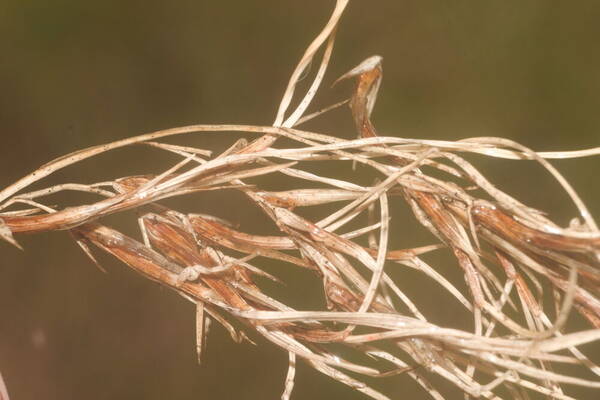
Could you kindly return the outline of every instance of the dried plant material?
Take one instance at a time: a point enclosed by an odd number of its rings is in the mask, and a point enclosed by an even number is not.
[[[336,6],[328,22],[320,33],[308,47],[291,76],[285,92],[280,104],[276,119],[273,125],[276,126],[291,127],[295,125],[303,114],[317,91],[329,62],[329,59],[333,48],[335,31],[343,12],[348,4],[348,0],[336,0]],[[318,50],[326,40],[328,40],[324,53],[322,61],[313,83],[298,107],[284,123],[284,115],[292,99],[296,86],[299,81],[302,74],[314,58]]]
[[[197,360],[200,365],[202,361],[202,355],[204,348],[206,345],[206,337],[205,326],[206,318],[204,312],[204,303],[199,300],[196,304],[196,346]]]
[[[0,238],[4,239],[6,241],[16,247],[22,250],[24,250],[14,238],[12,233],[12,229],[5,224],[2,218],[0,218]]]
[[[289,400],[290,397],[293,390],[294,385],[294,381],[296,369],[296,356],[294,352],[289,352],[289,362],[288,371],[285,382],[285,388],[283,393],[281,397],[282,400]]]
[[[372,56],[365,60],[356,67],[339,78],[334,82],[334,86],[339,81],[355,77],[357,81],[353,97],[350,101],[350,106],[354,118],[355,124],[358,128],[359,136],[368,137],[375,136],[375,130],[370,120],[370,117],[375,103],[382,78],[382,56]]]
[[[330,20],[305,52],[289,80],[273,126],[225,125],[199,125],[168,129],[85,149],[54,160],[0,192],[0,237],[18,246],[12,234],[67,230],[95,263],[92,246],[112,255],[143,276],[169,288],[196,305],[196,349],[199,362],[206,345],[207,328],[210,321],[221,323],[237,343],[259,335],[288,353],[288,371],[282,390],[282,399],[291,399],[298,360],[375,400],[390,398],[360,380],[360,376],[397,380],[400,374],[416,381],[433,400],[448,396],[428,379],[436,374],[473,398],[528,398],[534,392],[556,399],[569,399],[569,385],[600,390],[600,380],[584,377],[587,371],[600,377],[600,369],[579,347],[600,342],[600,234],[595,220],[575,190],[547,159],[598,156],[600,149],[539,153],[506,139],[482,137],[452,141],[379,137],[370,118],[382,81],[382,57],[373,55],[337,80],[355,79],[352,97],[317,112],[305,115],[323,80],[332,52],[337,24],[348,2],[338,0]],[[571,198],[579,214],[570,226],[560,227],[543,214],[495,187],[462,153],[473,153],[514,160],[534,160],[545,168]],[[21,194],[30,185],[63,168],[99,154],[133,144],[143,144],[176,157],[171,168],[87,185],[68,183]],[[264,213],[278,233],[270,236],[254,234],[216,217],[199,213],[180,213],[157,203],[173,196],[202,196],[203,192],[225,190],[242,192],[248,209]],[[445,290],[473,320],[472,331],[438,326],[394,280],[406,267],[420,272],[435,283],[431,298]],[[264,290],[259,276],[288,284],[278,273],[267,274],[260,265],[265,257],[274,260],[281,269],[298,267],[318,279],[323,307],[309,310],[295,309]],[[291,128],[348,102],[359,138],[352,140]],[[391,229],[396,223],[392,203],[410,208],[417,222],[431,232],[434,244],[424,243],[416,248],[390,249]],[[249,137],[235,142],[216,156],[208,150],[160,142],[168,136],[205,132],[240,132]],[[374,175],[372,187],[331,176],[326,169],[315,173],[314,162],[324,160],[346,166],[357,163]],[[141,242],[104,225],[103,217],[148,205],[139,218]],[[99,195],[99,201],[70,207],[51,207],[42,203],[44,196],[68,190]],[[323,56],[311,84],[293,111],[287,114],[302,74],[321,50]],[[295,189],[267,190],[262,183],[270,177],[283,176],[299,185]],[[441,268],[427,263],[419,256],[434,250],[447,254],[454,262]],[[444,274],[452,265],[462,272],[468,290],[460,291]],[[306,217],[305,208],[338,207],[318,221]],[[589,326],[579,331],[569,325],[569,317],[578,312]],[[280,136],[294,142],[295,146],[275,147]],[[553,296],[551,304],[543,298],[548,291]],[[555,367],[568,364],[567,373]]]
[[[6,385],[2,376],[2,374],[0,374],[0,400],[10,400],[8,393],[8,391]]]

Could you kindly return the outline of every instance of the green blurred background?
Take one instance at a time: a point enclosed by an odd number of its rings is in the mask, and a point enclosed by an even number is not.
[[[0,184],[3,188],[44,163],[70,151],[159,129],[198,123],[228,123],[271,124],[287,80],[304,49],[328,19],[335,1],[148,1],[1,0],[0,13]],[[372,119],[382,135],[451,140],[474,136],[504,136],[541,151],[581,149],[600,145],[600,51],[600,1],[446,1],[436,0],[362,1],[352,0],[342,20],[330,68],[316,106],[344,98],[350,92],[348,84],[328,90],[330,82],[365,58],[376,53],[384,56],[384,80]],[[286,372],[287,355],[258,339],[259,346],[235,345],[221,327],[212,329],[204,365],[195,365],[193,307],[178,296],[140,278],[109,257],[99,255],[109,274],[101,274],[63,232],[18,238],[27,251],[22,252],[0,242],[0,367],[13,399],[196,399],[203,398],[278,399]],[[564,225],[576,212],[567,197],[554,194],[555,184],[534,164],[472,158],[502,189],[509,190],[526,203],[549,211],[554,219]],[[100,157],[58,174],[46,184],[69,181],[90,182],[165,169],[175,160],[154,151],[135,148]],[[256,209],[239,207],[239,194],[223,194],[170,203],[186,211],[213,212],[253,229],[265,219]],[[598,180],[600,158],[554,162],[579,191],[595,215],[600,215]],[[364,398],[341,385],[301,365],[294,395],[296,399]],[[435,322],[469,329],[469,319],[416,284],[418,278],[409,276],[402,283]],[[348,111],[344,108],[308,127],[345,137],[354,137]],[[399,398],[422,398],[425,394],[401,376],[388,381],[386,391]],[[186,137],[184,143],[217,150],[233,140],[233,135],[207,135]],[[396,231],[395,246],[402,247],[429,243],[427,234],[410,230]],[[299,307],[319,306],[318,300],[308,300],[301,288],[287,288],[290,303]],[[314,279],[294,270],[283,273],[271,264],[271,271],[286,279],[319,287]],[[109,222],[133,233],[135,224],[114,216]],[[592,392],[573,390],[578,398],[596,398]],[[398,221],[413,224],[407,212]],[[456,270],[455,265],[442,265],[444,272]],[[75,204],[77,198],[67,196],[59,199]],[[460,275],[452,276],[460,286]]]

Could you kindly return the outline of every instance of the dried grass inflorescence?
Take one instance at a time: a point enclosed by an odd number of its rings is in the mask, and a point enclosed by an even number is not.
[[[430,381],[431,375],[441,375],[470,397],[528,399],[528,391],[567,400],[564,384],[600,389],[600,382],[553,371],[555,365],[568,364],[600,376],[600,370],[577,347],[600,339],[600,231],[578,195],[547,159],[599,155],[600,148],[573,152],[538,153],[506,139],[483,137],[450,142],[378,136],[370,119],[382,75],[381,57],[371,57],[339,79],[355,79],[353,97],[336,105],[349,104],[359,137],[348,141],[294,127],[331,109],[304,116],[322,80],[333,48],[335,29],[348,1],[338,0],[331,19],[306,51],[291,78],[273,126],[197,125],[160,131],[78,151],[48,163],[0,193],[0,236],[18,246],[14,234],[68,230],[92,259],[91,245],[107,252],[146,277],[172,289],[197,305],[197,351],[202,352],[205,320],[212,319],[224,325],[238,342],[257,333],[289,353],[289,368],[282,399],[291,397],[297,358],[325,374],[375,399],[389,398],[360,380],[360,376],[381,377],[407,373],[435,400],[445,397]],[[538,212],[494,187],[471,163],[461,156],[465,152],[493,157],[540,162],[557,180],[578,207],[580,217],[568,228],[560,227]],[[127,176],[96,184],[66,184],[22,194],[23,189],[60,169],[101,153],[142,142],[182,158],[172,167],[159,175]],[[240,231],[219,218],[201,214],[184,214],[155,203],[170,196],[197,195],[209,190],[235,190],[243,192],[250,203],[263,211],[282,234],[278,236],[259,236]],[[449,292],[474,318],[473,332],[447,328],[431,323],[385,271],[393,263],[419,270]],[[321,310],[295,310],[265,293],[256,282],[257,276],[278,280],[261,269],[260,258],[271,258],[291,268],[299,267],[321,278],[325,301]],[[389,249],[390,201],[407,203],[418,221],[432,233],[438,243],[410,249]],[[158,140],[175,134],[230,131],[261,135],[251,142],[239,141],[215,158],[206,150],[163,143]],[[380,178],[370,187],[309,172],[303,167],[320,160],[358,163],[373,170]],[[469,291],[463,294],[437,269],[427,264],[420,255],[433,250],[449,252],[460,266]],[[137,240],[102,224],[103,216],[145,206],[152,209],[139,219],[143,239]],[[54,210],[40,202],[43,196],[66,190],[90,192],[103,197],[95,203]],[[266,191],[252,178],[281,173],[307,182],[305,187],[284,191]],[[299,77],[322,49],[322,58],[312,83],[294,111],[288,112]],[[302,208],[344,202],[337,211],[316,222],[302,216]],[[575,312],[582,315],[591,328],[565,334],[567,317]],[[339,230],[366,213],[373,222],[360,229],[342,234]],[[291,149],[275,147],[281,136],[299,144]],[[544,287],[552,291],[554,302],[549,308],[542,300]],[[354,361],[340,355],[339,347],[344,345]],[[368,246],[360,245],[356,237],[368,235]],[[20,204],[26,209],[8,208]]]

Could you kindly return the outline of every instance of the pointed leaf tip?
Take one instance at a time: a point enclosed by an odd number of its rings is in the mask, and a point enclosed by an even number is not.
[[[6,241],[21,250],[24,250],[22,246],[15,240],[10,229],[3,220],[4,219],[0,218],[0,238],[4,239]]]
[[[378,55],[374,55],[366,59],[359,64],[355,67],[337,79],[332,85],[332,87],[341,81],[354,77],[377,68],[381,68],[383,57]]]

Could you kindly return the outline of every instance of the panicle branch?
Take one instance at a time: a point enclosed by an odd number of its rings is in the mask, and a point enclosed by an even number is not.
[[[598,156],[600,148],[565,152],[539,153],[506,139],[485,137],[454,141],[442,141],[378,136],[370,117],[382,79],[382,58],[374,55],[339,79],[355,79],[355,88],[348,102],[359,138],[350,141],[293,127],[330,109],[303,117],[322,81],[332,53],[335,32],[347,1],[338,0],[330,20],[306,51],[289,81],[273,126],[223,125],[195,125],[159,131],[81,150],[52,161],[0,192],[0,237],[18,246],[14,234],[68,230],[92,259],[92,246],[112,255],[143,276],[164,285],[196,304],[197,348],[200,360],[207,318],[223,324],[237,343],[258,334],[290,354],[282,399],[290,399],[298,360],[374,399],[389,398],[360,380],[360,376],[387,378],[401,373],[410,376],[435,400],[445,397],[428,379],[438,374],[469,396],[495,399],[510,392],[511,398],[528,399],[526,392],[537,392],[556,399],[571,399],[562,386],[575,385],[599,389],[600,381],[552,371],[554,365],[565,364],[600,375],[600,369],[577,347],[600,340],[600,231],[582,200],[548,159]],[[543,166],[573,200],[579,215],[565,228],[495,187],[462,155],[470,153],[513,160],[534,160]],[[167,170],[91,184],[69,183],[24,193],[28,186],[63,168],[98,154],[139,143],[173,154],[178,160]],[[261,210],[281,234],[263,237],[240,229],[219,218],[204,214],[184,214],[160,205],[158,201],[175,196],[201,196],[204,191],[242,191],[249,209]],[[474,328],[461,330],[435,325],[388,273],[405,267],[416,269],[435,282],[440,291],[447,291],[474,319]],[[324,300],[322,310],[296,310],[263,291],[258,276],[281,282],[284,278],[266,273],[259,264],[265,258],[276,260],[282,269],[298,267],[320,279]],[[395,222],[390,203],[410,207],[417,223],[431,231],[433,241],[416,248],[389,249],[390,226]],[[161,142],[165,137],[208,132],[243,132],[249,136],[215,157],[209,150]],[[349,166],[354,162],[373,174],[373,186],[365,186],[307,168],[321,159]],[[102,217],[132,209],[146,209],[139,221],[142,239],[137,240],[103,224]],[[430,251],[446,252],[463,274],[469,292],[461,292],[444,275],[445,270],[428,264],[421,256]],[[98,202],[54,209],[42,203],[44,197],[63,191],[79,191],[99,195]],[[302,73],[321,50],[323,58],[311,84],[293,112],[286,116]],[[295,190],[265,190],[256,178],[283,174],[303,182]],[[303,208],[339,204],[338,210],[315,222],[304,216]],[[571,313],[578,313],[590,324],[587,330],[571,331],[566,320]],[[296,141],[297,147],[276,147],[278,137]],[[552,290],[555,302],[550,308],[542,299],[544,290]],[[354,231],[344,228],[350,221],[371,221]],[[343,345],[347,353],[341,354],[333,347]]]

